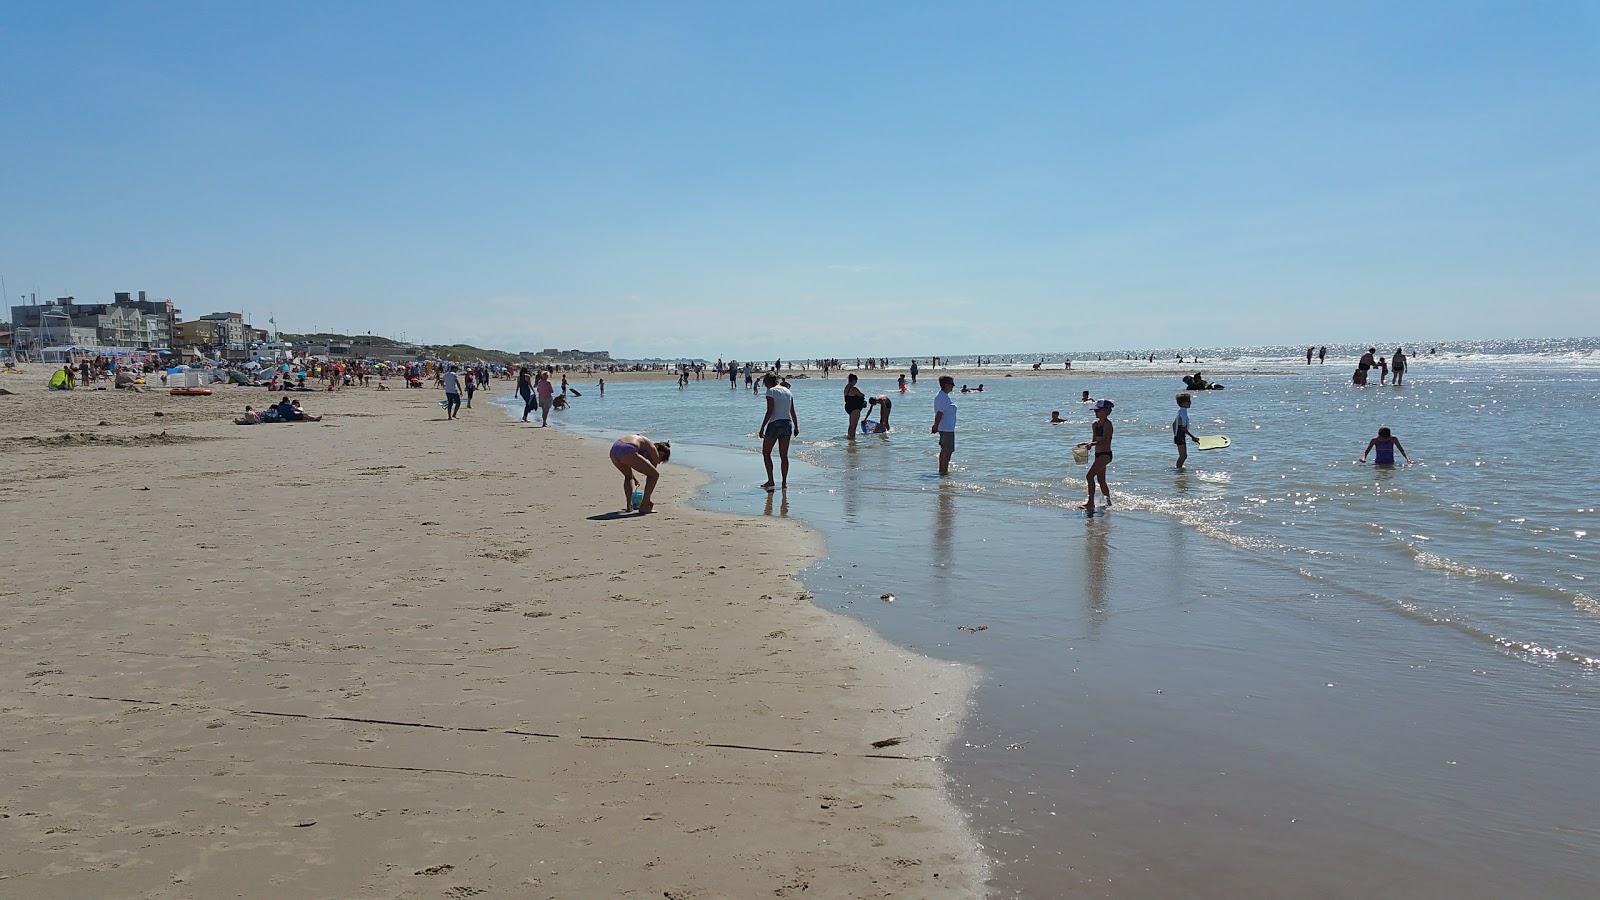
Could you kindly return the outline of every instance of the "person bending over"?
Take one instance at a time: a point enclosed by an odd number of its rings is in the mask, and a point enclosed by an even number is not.
[[[653,492],[659,480],[659,467],[670,459],[671,449],[669,441],[653,442],[639,433],[618,438],[610,448],[610,459],[615,468],[622,472],[625,503],[624,512],[650,513],[653,508]],[[644,485],[640,501],[636,507],[633,497],[638,475],[644,476]]]

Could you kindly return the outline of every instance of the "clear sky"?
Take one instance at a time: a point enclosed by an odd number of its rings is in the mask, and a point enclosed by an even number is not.
[[[513,349],[609,349],[619,356],[814,357],[1359,341],[1596,335],[1600,318],[1600,2],[882,2],[56,3],[1,0],[0,270],[9,292],[108,300],[119,289],[172,298],[188,317],[230,308],[288,330],[365,331]]]

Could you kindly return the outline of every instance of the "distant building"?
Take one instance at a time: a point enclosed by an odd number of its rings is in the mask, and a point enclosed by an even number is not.
[[[217,328],[216,332],[218,339],[212,343],[225,345],[231,348],[237,347],[242,349],[246,341],[245,333],[247,327],[244,323],[242,313],[230,312],[208,314],[200,317],[198,321],[206,321],[216,323]]]
[[[190,346],[211,347],[224,343],[225,330],[220,322],[203,318],[198,320],[177,323],[175,332],[177,345]]]
[[[101,348],[156,350],[169,348],[172,344],[178,313],[170,301],[150,301],[142,290],[135,301],[128,292],[117,292],[112,303],[77,303],[74,297],[64,297],[42,305],[11,306],[14,346],[20,352],[35,352],[54,347],[78,347],[90,350]]]

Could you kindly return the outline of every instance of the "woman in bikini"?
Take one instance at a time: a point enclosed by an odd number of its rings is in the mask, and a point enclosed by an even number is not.
[[[866,418],[871,419],[874,409],[879,409],[879,417],[874,428],[870,432],[876,434],[889,432],[889,423],[892,407],[891,398],[887,395],[882,395],[875,397],[869,398]]]
[[[1092,440],[1090,444],[1094,450],[1094,457],[1087,474],[1088,490],[1087,502],[1079,508],[1092,512],[1095,508],[1095,486],[1098,481],[1108,507],[1112,502],[1106,479],[1106,470],[1113,457],[1111,449],[1114,428],[1108,414],[1114,407],[1113,402],[1107,399],[1097,400],[1094,406],[1095,420],[1092,425]]]
[[[669,441],[653,442],[643,435],[635,434],[622,437],[613,442],[609,455],[612,463],[624,476],[625,513],[635,511],[633,496],[636,483],[636,474],[643,475],[645,480],[642,498],[636,509],[639,513],[647,513],[653,510],[652,495],[659,478],[659,467],[670,459],[671,450]]]

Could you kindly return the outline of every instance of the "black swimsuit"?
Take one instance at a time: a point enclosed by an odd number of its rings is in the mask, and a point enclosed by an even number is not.
[[[866,408],[867,404],[865,394],[851,395],[846,394],[844,398],[844,409],[847,413],[861,410]]]
[[[1092,435],[1096,445],[1102,436],[1104,423],[1097,421],[1092,424]],[[1110,460],[1113,455],[1111,451],[1107,450],[1102,451],[1097,449],[1095,456],[1097,458],[1104,457]]]

